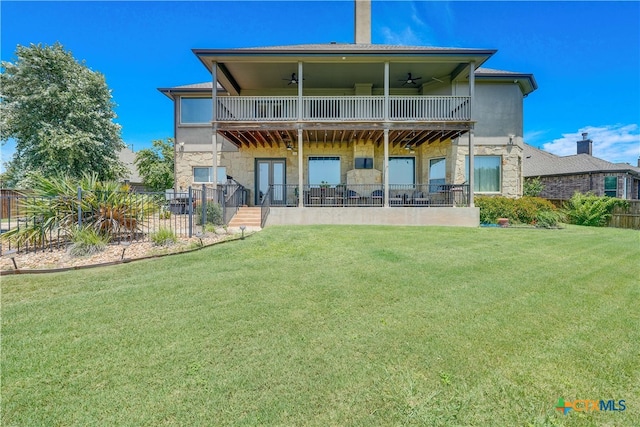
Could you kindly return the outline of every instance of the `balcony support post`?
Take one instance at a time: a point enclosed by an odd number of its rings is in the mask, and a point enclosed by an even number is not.
[[[473,124],[472,124],[468,134],[469,164],[468,178],[469,190],[469,206],[474,208],[474,177],[475,173],[474,164],[474,133]],[[475,62],[471,61],[469,65],[469,86],[470,108],[470,120],[473,121],[474,115],[475,78]]]
[[[297,99],[298,104],[297,119],[300,123],[303,119],[303,64],[300,60],[298,63],[298,101]]]
[[[214,197],[217,197],[217,174],[218,152],[217,135],[218,127],[217,104],[217,63],[215,60],[212,64],[212,157],[213,155],[212,164],[212,184],[214,192]]]
[[[304,165],[303,158],[303,131],[300,127],[297,132],[297,139],[298,143],[297,147],[298,151],[298,207],[303,209],[304,205],[304,180],[303,169]]]
[[[389,113],[390,107],[389,109],[390,99],[389,92],[390,92],[389,88],[390,84],[389,79],[390,79],[389,72],[389,63],[388,61],[384,63],[384,105],[383,109],[384,113],[384,121],[387,122],[389,121]]]
[[[389,207],[389,128],[385,126],[384,131],[384,164],[383,168],[384,172],[383,171],[384,193],[384,207]]]

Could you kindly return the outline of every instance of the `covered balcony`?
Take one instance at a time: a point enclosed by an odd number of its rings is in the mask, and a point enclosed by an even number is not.
[[[300,118],[300,98],[293,96],[230,96],[217,98],[217,120],[221,128],[226,124],[260,122],[258,123],[309,122],[323,123],[328,122],[380,122],[386,120],[397,122],[465,122],[471,120],[470,96],[392,96],[388,98],[388,106],[385,106],[385,96],[302,96],[302,113]]]

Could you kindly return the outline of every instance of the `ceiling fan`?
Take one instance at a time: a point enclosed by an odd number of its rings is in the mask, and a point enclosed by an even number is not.
[[[298,78],[296,77],[296,73],[292,73],[290,78],[285,78],[281,80],[283,80],[288,81],[287,85],[296,84],[298,84]]]
[[[401,85],[404,86],[408,84],[411,84],[416,85],[418,80],[422,79],[422,77],[412,77],[412,73],[407,73],[407,77],[406,81],[405,79],[398,80],[404,83]]]

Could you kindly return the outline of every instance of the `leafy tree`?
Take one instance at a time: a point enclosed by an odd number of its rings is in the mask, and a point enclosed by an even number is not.
[[[17,46],[15,62],[3,61],[0,77],[0,140],[5,142],[12,137],[16,142],[16,153],[7,166],[13,185],[20,184],[32,173],[46,177],[62,175],[79,178],[86,172],[96,173],[100,180],[117,179],[126,171],[116,155],[124,146],[120,134],[120,126],[113,122],[115,105],[103,75],[88,68],[84,62],[79,62],[58,43],[51,46],[43,45]]]
[[[136,155],[135,163],[139,173],[142,176],[144,185],[149,189],[155,191],[161,191],[167,189],[172,188],[174,183],[174,143],[173,138],[166,138],[166,140],[156,140],[152,141],[152,148],[140,150]]]

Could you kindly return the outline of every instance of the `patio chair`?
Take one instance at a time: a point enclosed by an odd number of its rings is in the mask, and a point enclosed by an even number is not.
[[[309,205],[311,205],[318,206],[322,204],[322,190],[324,189],[317,187],[311,187],[309,191]]]
[[[348,205],[358,205],[360,200],[360,196],[356,191],[352,190],[347,190],[346,195],[346,200]]]
[[[371,193],[371,197],[373,201],[373,204],[380,205],[382,205],[384,196],[384,194],[383,190],[375,190]]]
[[[419,191],[414,191],[411,196],[411,203],[414,205],[422,206],[429,205],[430,201],[428,196],[423,193],[425,192]]]

